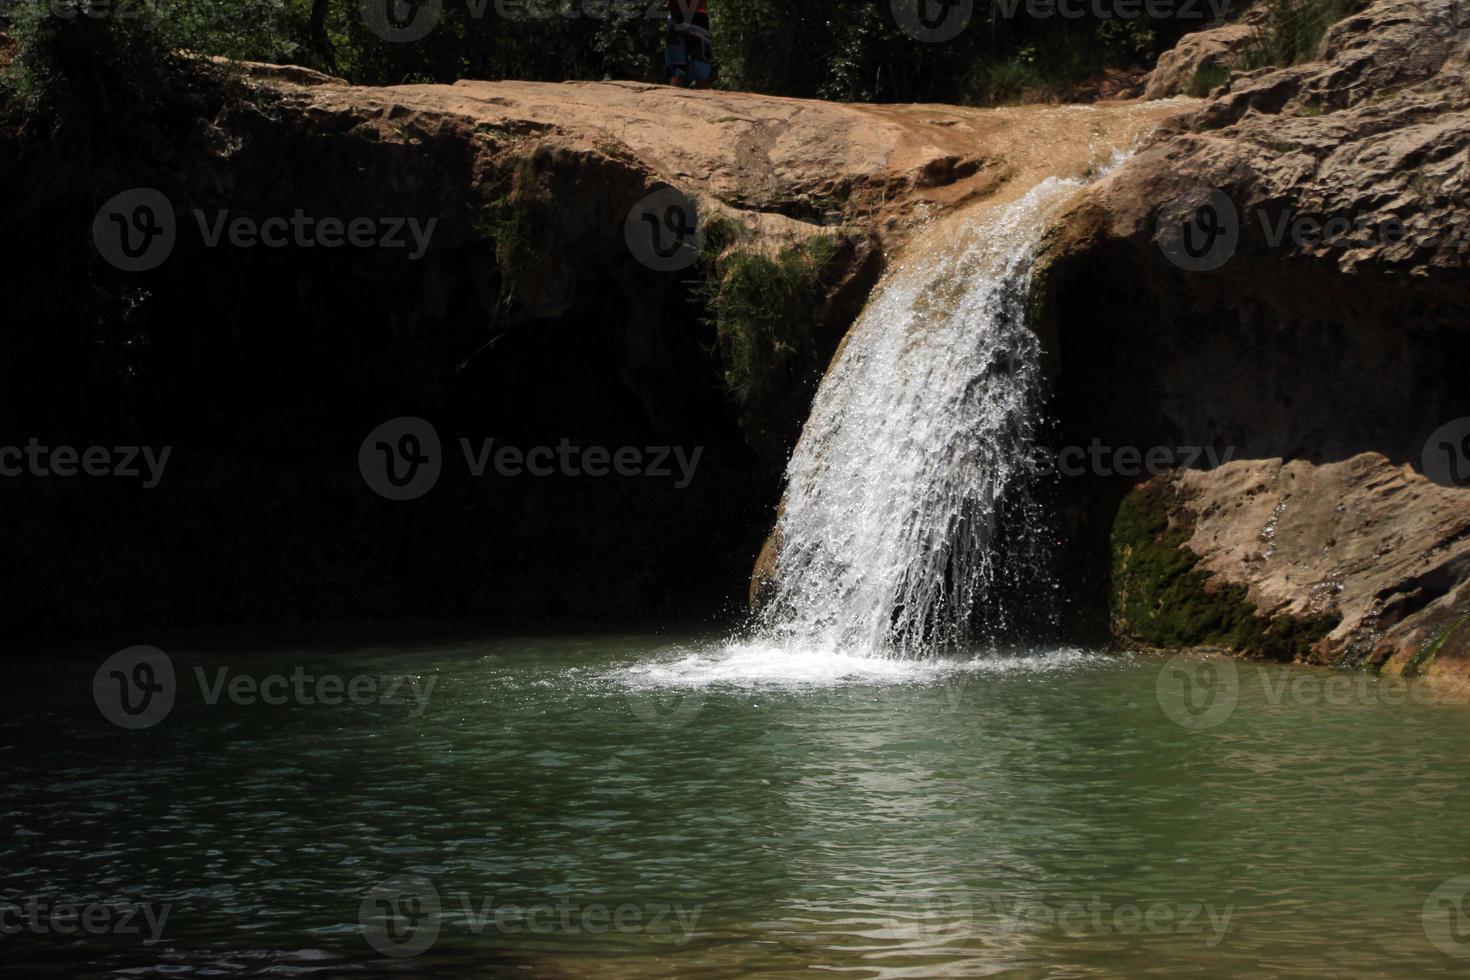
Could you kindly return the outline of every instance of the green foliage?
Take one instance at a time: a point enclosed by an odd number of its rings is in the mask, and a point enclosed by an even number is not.
[[[1247,70],[1269,67],[1284,67],[1311,59],[1329,27],[1361,6],[1360,0],[1264,0],[1266,17],[1262,25],[1254,31],[1244,51],[1243,67]]]
[[[1177,491],[1160,479],[1134,489],[1121,503],[1112,531],[1112,614],[1116,632],[1163,649],[1210,645],[1282,662],[1302,659],[1314,643],[1338,626],[1341,617],[1326,615],[1303,619],[1284,615],[1267,620],[1257,614],[1243,586],[1207,587],[1208,575],[1197,568],[1199,558],[1186,546],[1193,532]]]
[[[509,174],[490,190],[490,196],[478,214],[475,227],[482,240],[492,244],[501,278],[500,301],[502,308],[508,308],[514,303],[516,283],[535,257],[534,236],[535,215],[533,207],[535,173],[534,162],[530,157],[521,157]]]
[[[47,115],[60,124],[84,105],[116,98],[147,105],[165,87],[173,66],[171,53],[157,42],[153,7],[140,7],[138,17],[103,19],[72,12],[72,16],[58,16],[58,7],[46,0],[9,7],[10,32],[21,46],[4,79],[7,100],[30,116]]]
[[[1185,94],[1200,98],[1206,97],[1212,90],[1228,81],[1231,74],[1229,68],[1219,64],[1207,63],[1199,67],[1185,89]]]
[[[360,18],[356,0],[330,0],[326,27],[334,53],[334,69],[361,83],[450,82],[461,79],[598,80],[609,79],[660,80],[664,24],[661,17],[650,17],[648,0],[507,0],[503,7],[515,16],[499,15],[495,0],[475,4],[444,2],[440,19],[423,39],[409,43],[391,43],[373,34]],[[598,15],[582,15],[584,9]]]
[[[288,0],[157,0],[162,15],[161,24],[164,38],[177,47],[235,59],[297,64],[311,58],[305,43],[307,3]]]
[[[14,0],[14,34],[49,58],[60,35],[95,43],[105,58],[122,51],[144,85],[180,50],[239,59],[303,64],[368,84],[519,78],[548,81],[618,79],[661,81],[665,26],[661,4],[650,0],[505,0],[501,7],[521,15],[502,17],[495,0],[479,3],[445,2],[432,30],[412,43],[391,42],[375,35],[365,23],[357,0],[126,0],[126,9],[138,15],[55,17],[56,4],[74,2],[87,7],[116,0]],[[947,43],[925,43],[903,33],[887,0],[839,0],[823,5],[793,4],[786,0],[713,0],[710,7],[721,87],[783,95],[862,101],[992,102],[1056,97],[1078,81],[1109,66],[1145,67],[1193,22],[1175,20],[1030,18],[1021,4],[1009,17],[980,5],[966,31]],[[37,105],[55,79],[34,57],[17,72],[10,89],[24,102]]]
[[[928,43],[909,36],[901,29],[888,2],[845,0],[823,5],[792,4],[783,0],[713,0],[711,12],[723,85],[736,89],[852,101],[920,101],[990,103],[1061,96],[1074,84],[1106,67],[1145,67],[1192,24],[1179,20],[1030,18],[1024,4],[977,4],[971,23],[960,35],[944,43]]]
[[[32,117],[44,117],[56,128],[125,110],[146,116],[162,106],[174,103],[204,81],[202,72],[185,70],[191,53],[268,61],[301,60],[301,6],[292,0],[17,0],[5,7],[10,33],[19,43],[19,53],[0,81],[8,104]]]
[[[1451,638],[1470,621],[1469,615],[1446,627],[1431,643],[1419,650],[1403,669],[1403,675],[1407,677],[1416,677],[1425,674]]]
[[[771,255],[742,243],[739,226],[728,220],[714,219],[706,229],[706,243],[701,263],[705,277],[697,288],[716,331],[723,362],[725,385],[741,406],[741,423],[752,446],[768,457],[785,456],[784,433],[791,416],[781,398],[805,387],[805,380],[819,378],[824,367],[817,341],[819,310],[832,287],[841,245],[832,235],[816,235]]]

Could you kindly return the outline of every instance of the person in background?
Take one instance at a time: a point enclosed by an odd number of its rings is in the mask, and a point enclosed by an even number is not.
[[[709,17],[706,0],[669,0],[669,28],[665,62],[670,85],[706,89],[712,88],[714,71]]]

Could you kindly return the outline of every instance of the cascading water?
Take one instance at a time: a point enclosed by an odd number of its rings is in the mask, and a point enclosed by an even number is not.
[[[810,417],[787,471],[787,489],[779,525],[780,545],[770,596],[762,611],[762,632],[769,638],[847,654],[908,657],[972,640],[972,610],[1000,574],[994,546],[1002,519],[1030,521],[1028,488],[1040,383],[1040,344],[1025,320],[1031,264],[1048,220],[1079,183],[1052,178],[1015,201],[989,210],[981,221],[955,227],[951,240],[911,256],[887,277],[854,327],[816,396]]]

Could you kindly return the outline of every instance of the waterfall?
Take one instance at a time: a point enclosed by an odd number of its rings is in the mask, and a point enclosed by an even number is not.
[[[1031,265],[1048,220],[1079,183],[1052,178],[1010,203],[991,208],[977,221],[947,223],[937,246],[909,250],[908,258],[885,277],[844,343],[816,396],[810,417],[789,465],[770,600],[762,607],[761,631],[770,638],[844,653],[906,657],[973,642],[972,611],[1003,573],[994,548],[1003,517],[1011,535],[1027,531],[1010,524],[1035,521],[1028,494],[1040,384],[1040,343],[1025,321]]]

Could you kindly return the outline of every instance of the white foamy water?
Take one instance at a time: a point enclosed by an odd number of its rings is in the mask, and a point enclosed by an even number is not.
[[[764,688],[825,688],[848,685],[926,684],[963,676],[1047,673],[1104,661],[1117,663],[1104,655],[1075,648],[944,658],[914,659],[881,658],[754,639],[673,652],[657,660],[624,667],[601,675],[604,680],[635,689]]]
[[[821,387],[788,471],[773,589],[762,615],[761,632],[774,649],[843,651],[871,671],[899,669],[871,663],[873,657],[909,658],[972,643],[972,609],[999,574],[993,543],[1004,519],[1018,531],[1031,519],[1027,489],[1040,382],[1040,343],[1025,321],[1031,261],[1050,218],[1079,183],[1050,178],[1014,202],[994,208],[969,225],[954,221],[943,227],[951,237],[915,250],[879,286]]]

